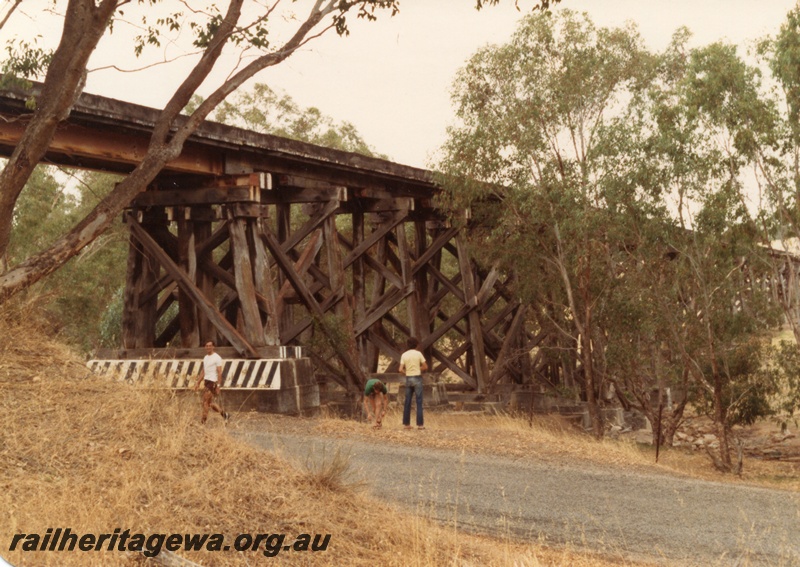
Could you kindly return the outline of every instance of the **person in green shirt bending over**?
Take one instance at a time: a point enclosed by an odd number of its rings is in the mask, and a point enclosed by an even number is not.
[[[380,429],[382,425],[382,420],[388,407],[388,390],[385,384],[378,379],[371,379],[366,382],[363,402],[365,410],[370,421],[374,418],[373,428]]]

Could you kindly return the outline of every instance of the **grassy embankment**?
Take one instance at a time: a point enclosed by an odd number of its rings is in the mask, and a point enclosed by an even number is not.
[[[146,534],[224,533],[228,544],[239,533],[286,533],[288,541],[300,534],[332,534],[325,552],[280,552],[279,564],[364,565],[548,565],[595,566],[629,564],[619,559],[503,539],[476,537],[375,500],[348,479],[346,464],[335,458],[326,466],[310,470],[231,438],[217,419],[204,428],[198,427],[197,400],[110,383],[90,377],[77,355],[51,336],[31,305],[0,309],[0,464],[0,555],[15,565],[129,565],[142,563],[141,554],[116,551],[29,552],[8,550],[15,533],[45,533],[48,528],[68,527],[75,533],[112,533],[116,527]],[[182,556],[205,566],[254,565],[267,561],[260,552],[181,552]],[[321,427],[331,427],[330,420],[321,420]]]

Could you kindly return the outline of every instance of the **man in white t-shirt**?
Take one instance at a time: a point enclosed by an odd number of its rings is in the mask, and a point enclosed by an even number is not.
[[[424,429],[423,412],[423,389],[422,372],[426,371],[428,367],[423,354],[417,349],[419,345],[418,340],[414,337],[410,337],[407,342],[408,350],[402,354],[399,368],[400,372],[405,372],[406,376],[405,397],[403,416],[403,424],[406,429],[411,429],[410,422],[410,415],[412,399],[412,395],[416,397],[416,424],[418,429]]]
[[[222,373],[222,359],[219,354],[214,351],[215,346],[212,340],[205,343],[206,354],[203,359],[203,364],[194,388],[196,392],[202,380],[204,384],[203,405],[201,423],[205,423],[208,415],[209,409],[212,409],[221,415],[227,423],[229,415],[213,400],[219,395],[223,380]]]

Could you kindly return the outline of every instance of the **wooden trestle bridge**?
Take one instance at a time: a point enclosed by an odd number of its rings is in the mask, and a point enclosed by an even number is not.
[[[479,268],[471,259],[464,240],[435,207],[437,188],[431,172],[382,160],[207,122],[187,141],[184,150],[128,208],[123,219],[130,231],[121,349],[113,358],[144,358],[163,348],[176,356],[211,339],[234,348],[240,358],[268,358],[277,346],[306,345],[321,333],[335,347],[333,358],[316,360],[345,386],[355,390],[367,374],[378,372],[380,359],[396,367],[407,336],[417,336],[434,372],[449,371],[471,389],[486,393],[502,383],[526,382],[528,357],[514,354],[529,351],[537,339],[524,329],[525,310],[508,289],[510,275]],[[131,171],[145,152],[157,110],[84,93],[67,121],[61,125],[46,157],[48,163],[120,173]],[[0,97],[0,152],[7,156],[22,135],[27,111],[21,96],[3,92]],[[330,363],[336,358],[345,372]]]

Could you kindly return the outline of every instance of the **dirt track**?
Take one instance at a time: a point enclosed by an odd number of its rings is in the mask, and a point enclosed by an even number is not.
[[[475,532],[501,535],[618,554],[634,560],[652,561],[669,565],[800,565],[800,496],[796,493],[612,469],[607,467],[546,463],[504,457],[466,454],[440,449],[392,445],[301,435],[275,434],[242,427],[234,434],[264,449],[276,449],[301,461],[329,461],[337,450],[349,456],[354,478],[364,480],[375,495],[403,504],[422,515]]]

